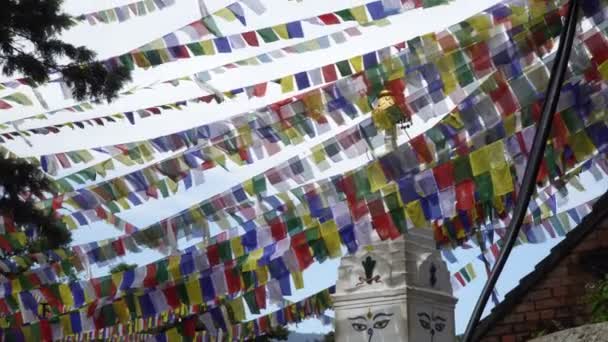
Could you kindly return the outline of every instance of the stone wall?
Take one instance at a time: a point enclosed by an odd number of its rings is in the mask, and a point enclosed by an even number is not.
[[[542,274],[540,279],[535,281],[534,285],[522,294],[520,298],[516,298],[515,305],[510,307],[491,327],[483,336],[482,342],[512,342],[525,341],[544,332],[548,333],[582,325],[589,322],[590,310],[584,298],[588,290],[585,285],[598,279],[581,262],[591,251],[608,251],[608,220],[604,220],[599,226],[594,229],[579,243],[571,251],[565,251],[565,256],[558,253],[552,253],[551,257],[562,258],[555,267],[551,268],[546,274]],[[608,337],[604,336],[604,341],[608,341]]]
[[[532,340],[531,342],[605,342],[608,338],[608,322],[604,323],[594,324],[579,327],[558,332]]]

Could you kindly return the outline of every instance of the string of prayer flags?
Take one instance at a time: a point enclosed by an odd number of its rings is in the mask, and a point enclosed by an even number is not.
[[[272,60],[272,58],[279,58],[283,56],[280,52],[280,50],[275,50],[275,51],[257,56],[259,57],[246,59],[232,63],[216,68],[211,71],[213,73],[223,73],[224,69],[232,69],[241,65],[255,65],[261,63],[266,63]],[[91,103],[84,103],[70,107],[69,107],[54,111],[49,113],[33,116],[33,118],[44,119],[48,116],[64,110],[77,111],[81,111],[85,108],[89,108],[94,105]],[[165,83],[177,84],[185,79],[190,79],[196,81],[200,80],[207,81],[211,78],[211,73],[207,72],[194,74],[193,75],[164,82]],[[449,74],[443,73],[441,77],[444,79],[444,83],[446,86],[446,93],[451,93],[453,90],[453,86],[447,87]],[[365,55],[364,57],[366,68],[369,63],[376,63],[374,56]],[[413,51],[418,54],[412,58],[407,58],[408,62],[417,61],[422,60],[420,56],[423,51]],[[436,55],[429,55],[425,56],[425,60],[432,61],[443,55],[438,54]],[[328,76],[326,68],[323,68],[323,75],[325,75],[327,83],[336,79]],[[438,34],[445,36],[450,37],[452,36],[448,31],[444,31]],[[497,25],[501,25],[507,22],[504,20],[497,21]],[[131,117],[135,114],[132,112],[126,113],[126,117]],[[312,80],[319,79],[316,76],[311,76],[310,79]],[[459,26],[455,25],[453,30],[460,30]],[[214,96],[209,96],[207,101],[211,101]],[[94,124],[96,123],[89,120],[86,124]],[[141,89],[147,89],[148,85],[140,88]],[[150,115],[139,115],[147,118]],[[387,54],[383,52],[381,56],[387,56]],[[453,49],[452,45],[446,48]],[[288,53],[293,50],[284,50]],[[140,111],[135,111],[136,116]],[[118,118],[111,118],[112,120],[116,120]],[[345,32],[349,32],[348,28]],[[470,44],[470,40],[466,42]],[[311,44],[306,44],[304,45],[308,46]],[[132,91],[128,91],[125,93],[129,93]],[[294,49],[298,51],[301,49]],[[460,61],[461,63],[466,61]],[[134,121],[131,118],[130,121]],[[0,127],[4,127],[1,124]],[[400,44],[394,45],[399,46]]]
[[[532,243],[541,243],[551,238],[562,238],[571,230],[569,221],[580,222],[580,218],[588,215],[591,211],[591,205],[596,199],[592,200],[567,210],[562,213],[552,212],[551,216],[545,217],[539,222],[531,222],[531,215],[527,216],[520,235],[524,235],[532,238],[518,239],[518,245]],[[474,263],[470,262],[452,276],[451,282],[455,291],[460,289],[466,286],[476,278],[477,270],[476,272]],[[492,266],[498,257],[500,252],[501,241],[497,241],[489,246],[484,253],[477,256],[477,259],[485,258]],[[504,230],[506,228],[499,228]]]
[[[121,23],[129,20],[134,17],[142,17],[147,15],[147,14],[162,10],[175,4],[175,0],[156,0],[152,1],[148,0],[139,1],[111,8],[88,13],[77,16],[75,20],[82,22],[86,22],[91,25],[95,25],[101,23],[106,24],[118,22]]]
[[[420,210],[418,210],[414,212],[420,213]]]
[[[378,0],[366,5],[353,8],[346,8],[339,11],[327,13],[304,19],[254,30],[244,33],[231,35],[227,37],[220,35],[215,26],[210,27],[211,17],[199,21],[206,24],[207,29],[214,33],[218,38],[201,41],[196,41],[184,44],[179,42],[176,34],[171,34],[171,44],[165,47],[158,47],[158,45],[164,46],[167,40],[161,39],[126,54],[108,59],[105,63],[112,66],[121,66],[132,68],[136,66],[144,68],[170,62],[174,60],[204,55],[212,55],[220,53],[230,53],[235,49],[240,49],[249,46],[259,46],[260,42],[270,43],[283,39],[304,38],[302,22],[327,26],[355,20],[360,24],[386,23],[386,18],[410,9],[431,7],[443,4],[439,3],[416,2],[412,8],[403,6],[398,9],[385,9],[382,0]],[[228,20],[234,20],[240,18],[245,19],[233,8],[226,8],[214,13]],[[324,41],[320,40],[318,45],[326,45]]]
[[[239,340],[251,339],[268,334],[276,327],[291,324],[298,323],[306,319],[312,318],[323,317],[323,313],[327,310],[332,308],[331,294],[335,293],[335,286],[332,286],[295,303],[291,303],[269,314],[248,321],[235,324],[228,328],[227,331],[219,331],[214,335],[210,335],[207,331],[197,332],[194,336],[195,339],[205,341],[213,336],[220,338],[223,336],[231,340]],[[165,332],[155,335],[156,341],[160,342],[171,341],[172,336],[192,336],[183,332],[179,333],[179,328],[175,327]],[[197,334],[204,336],[195,335]]]
[[[59,160],[59,162],[53,162],[52,166],[46,168],[49,170],[55,170],[54,166],[57,165],[64,165],[68,166],[72,165],[68,162],[64,160],[66,159],[64,157],[63,160]],[[77,161],[81,161],[82,158],[80,158],[80,152],[76,151],[75,151],[71,154],[76,160]],[[80,127],[84,127],[84,123],[81,122],[80,124],[75,123],[69,124],[68,124],[64,127],[76,127],[72,125],[75,124]],[[103,125],[103,121],[99,121],[102,119],[98,119],[94,120],[88,120],[87,124],[91,124],[91,122],[101,122]],[[46,132],[49,132],[43,129],[37,129],[32,131],[37,132],[43,133]],[[48,165],[50,164],[48,163],[52,161],[47,160],[43,165]],[[56,125],[57,126],[53,126],[53,131],[50,132],[56,131],[56,130],[58,126]],[[59,158],[63,156],[62,154],[58,154],[55,158]],[[113,115],[112,121],[116,119],[117,115]],[[141,158],[135,161],[139,162],[144,162]],[[139,156],[142,154],[136,153],[135,156]],[[179,103],[174,104],[178,106],[179,106]],[[162,110],[158,107],[158,111]],[[150,112],[153,109],[149,109]],[[82,152],[85,153],[87,152]],[[69,153],[68,156],[70,155]]]
[[[13,108],[13,105],[16,104],[23,106],[32,106],[33,102],[24,93],[20,92],[16,92],[9,95],[0,98],[0,110],[8,109]]]
[[[450,116],[448,116],[445,122],[449,123],[449,122],[451,119],[450,120]],[[429,131],[430,132],[432,132],[436,129],[434,128]],[[498,178],[495,177],[494,180],[495,178],[495,184],[498,179]],[[460,203],[464,203],[461,201],[463,200],[459,201]],[[364,130],[364,127],[362,127],[362,130]],[[428,139],[431,141],[432,141],[432,139]],[[507,184],[509,183],[505,183],[503,184]],[[470,197],[468,198],[472,198],[474,197]],[[480,136],[482,135],[477,135]],[[462,142],[457,142],[460,143]],[[389,164],[390,166],[390,163]]]

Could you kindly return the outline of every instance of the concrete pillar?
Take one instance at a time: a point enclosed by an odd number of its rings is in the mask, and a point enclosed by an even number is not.
[[[452,295],[449,271],[435,246],[431,230],[421,229],[414,229],[402,238],[392,241],[379,241],[353,255],[343,257],[339,269],[339,276],[333,300],[336,318],[336,341],[341,342],[403,341],[420,342],[453,342],[455,337],[454,318],[454,308],[457,300]]]

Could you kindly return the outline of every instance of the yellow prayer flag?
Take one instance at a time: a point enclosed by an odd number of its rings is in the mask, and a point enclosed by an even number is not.
[[[238,131],[240,141],[243,146],[249,146],[253,145],[253,140],[251,128],[248,124],[244,124],[244,125],[237,127],[237,133]]]
[[[475,279],[477,277],[474,269],[472,263],[470,263],[466,265],[466,269],[468,273],[471,278],[471,279]]]
[[[262,266],[264,267],[260,267],[256,268],[255,273],[256,271],[256,277],[259,285],[264,285],[268,283],[268,270],[266,266]]]
[[[205,55],[214,55],[216,54],[215,47],[212,41],[213,40],[205,40],[201,42],[200,43]]]
[[[173,280],[179,279],[181,277],[180,264],[180,256],[177,256],[173,255],[169,257],[169,263],[167,269]]]
[[[289,39],[289,35],[286,24],[281,24],[277,25],[272,27],[272,28],[277,35],[282,39]]]
[[[242,299],[242,297],[237,297],[237,298],[228,302],[228,304],[230,307],[234,316],[234,319],[238,322],[244,321],[246,317],[244,306]]]
[[[281,89],[283,94],[294,91],[294,79],[293,75],[289,75],[284,77],[281,79]]]
[[[189,301],[189,305],[201,304],[203,303],[201,290],[200,286],[199,279],[195,278],[192,278],[187,281],[186,285],[187,293]]]
[[[34,341],[34,339],[32,335],[31,326],[29,325],[24,325],[20,328],[23,333],[24,339],[26,341]],[[10,326],[7,322],[6,326],[1,321],[0,323],[0,328],[5,329],[9,328]]]
[[[304,214],[300,216],[300,217],[304,226],[307,227],[311,227],[315,225],[316,225],[317,221],[316,219],[312,218],[310,214]]]
[[[61,300],[63,304],[70,308],[74,306],[73,296],[69,286],[65,284],[59,284],[58,289],[59,295],[60,293]]]
[[[242,183],[243,188],[247,193],[248,195],[253,196],[255,195],[253,181],[253,179],[249,179]]]
[[[322,145],[317,145],[312,148],[312,152],[313,162],[317,165],[325,161],[326,160],[325,155],[325,151]]]
[[[330,256],[332,258],[340,257],[342,255],[341,251],[341,247],[340,238],[335,221],[329,220],[320,224],[320,232]]]
[[[303,276],[301,272],[293,272],[291,273],[295,288],[297,289],[301,289],[304,288],[304,283]]]
[[[127,322],[130,320],[130,316],[126,305],[124,301],[125,300],[119,300],[113,303],[113,307],[117,317],[118,321],[123,322]]]
[[[75,221],[71,216],[65,216],[61,218],[62,222],[71,230],[78,228],[78,226]]]
[[[503,122],[504,124],[506,135],[508,137],[514,135],[516,131],[516,126],[517,122],[516,117],[515,115],[509,115],[508,117],[504,118]]]
[[[437,64],[442,82],[443,82],[443,86],[445,94],[450,94],[456,90],[458,86],[458,82],[453,72],[454,67],[453,64],[453,60],[450,54],[442,55],[437,61]]]
[[[488,31],[492,26],[491,17],[485,13],[481,13],[474,16],[468,19],[467,22],[469,24],[477,31],[477,36],[479,40],[484,40],[488,38]]]
[[[229,22],[232,22],[236,20],[237,19],[233,12],[231,11],[226,7],[223,8],[219,10],[214,13],[213,14],[224,19]]]
[[[350,10],[352,15],[356,20],[359,24],[364,24],[368,22],[368,19],[365,7],[366,6],[362,5],[353,8]]]
[[[407,215],[412,223],[416,228],[425,228],[429,226],[424,215],[421,204],[420,205],[419,199],[415,201],[411,202],[406,205],[406,211]]]
[[[503,202],[500,197],[495,197],[497,196],[493,197],[493,205],[496,211],[500,214],[504,213],[505,211],[505,207]]]
[[[172,194],[175,194],[178,190],[178,183],[177,183],[170,178],[166,178],[165,181],[169,190],[170,190]]]
[[[368,100],[367,96],[363,96],[356,99],[354,102],[356,106],[361,112],[366,113],[373,111]]]
[[[568,139],[570,145],[578,162],[583,162],[591,155],[595,152],[595,147],[593,143],[588,136],[584,130],[578,132],[569,136]]]
[[[357,56],[355,57],[349,59],[349,60],[353,68],[357,73],[362,71],[363,69],[363,61],[362,56]]]
[[[242,266],[242,270],[246,272],[247,271],[254,271],[257,267],[257,263],[259,259],[263,256],[263,251],[265,251],[261,248],[258,248],[249,254],[246,261],[245,262]]]
[[[370,185],[370,191],[375,192],[383,188],[387,183],[387,181],[381,166],[380,162],[377,160],[370,164],[367,168],[367,172],[368,178]]]
[[[151,66],[150,62],[148,60],[142,52],[132,52],[131,55],[136,65],[141,68],[147,68]]]
[[[501,165],[506,162],[505,153],[505,149],[503,140],[499,140],[486,146],[487,150],[488,158],[491,168],[497,167]]]
[[[244,249],[241,243],[241,239],[238,237],[230,240],[230,243],[232,251],[234,254],[235,258],[238,258],[244,255]]]
[[[490,170],[491,180],[493,185],[494,191],[494,196],[500,196],[508,194],[514,191],[514,187],[511,174],[509,165],[505,162],[497,167],[495,167]]]
[[[603,80],[608,80],[608,61],[606,61],[599,65],[598,70]]]
[[[173,327],[166,331],[166,340],[169,341],[182,341],[182,337],[179,333],[176,327]]]
[[[526,7],[522,6],[518,6],[514,5],[515,6],[510,6],[512,12],[510,16],[510,20],[513,27],[519,26],[524,24],[528,22],[528,17],[529,19],[528,13]]]
[[[63,331],[63,334],[67,336],[67,335],[71,335],[73,333],[71,323],[70,315],[61,315],[59,318],[61,327]]]
[[[470,153],[470,163],[472,171],[474,176],[477,176],[486,172],[490,170],[490,163],[488,155],[488,150],[487,145],[483,147]]]
[[[119,288],[121,283],[122,283],[123,277],[123,272],[119,272],[117,273],[111,274],[112,282],[116,288]]]
[[[117,203],[122,209],[126,210],[130,209],[130,205],[126,198],[127,197],[122,197],[115,201],[113,202]]]

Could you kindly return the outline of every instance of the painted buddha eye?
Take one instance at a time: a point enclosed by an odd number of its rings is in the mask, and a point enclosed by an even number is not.
[[[420,319],[419,322],[422,327],[426,330],[429,330],[431,328],[430,323],[429,321]]]
[[[435,329],[437,332],[441,332],[445,328],[445,324],[443,323],[436,323],[435,325]]]
[[[383,320],[375,322],[373,328],[376,329],[382,329],[386,328],[390,321],[391,320]]]
[[[353,329],[359,332],[365,331],[367,329],[367,325],[359,323],[352,323],[352,325]]]

